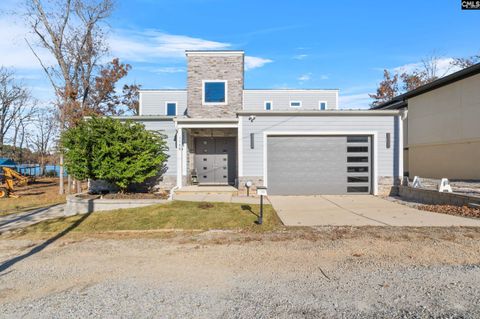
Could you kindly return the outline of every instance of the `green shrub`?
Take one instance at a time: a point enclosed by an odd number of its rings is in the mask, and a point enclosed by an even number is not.
[[[130,120],[123,122],[110,118],[93,117],[64,132],[61,139],[65,158],[65,168],[76,180],[97,179],[105,180],[116,185],[123,191],[132,183],[142,183],[148,178],[159,174],[167,158],[165,137],[158,132],[145,130],[144,125]]]

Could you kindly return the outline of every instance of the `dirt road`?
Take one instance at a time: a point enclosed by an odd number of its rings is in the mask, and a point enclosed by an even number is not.
[[[297,230],[265,235],[212,232],[190,235],[179,235],[172,238],[137,238],[111,239],[97,238],[81,239],[67,236],[38,250],[42,241],[20,240],[0,240],[0,317],[87,318],[313,318],[321,317],[336,318],[397,318],[410,317],[480,318],[480,229],[407,229],[385,228],[324,228],[316,230]]]

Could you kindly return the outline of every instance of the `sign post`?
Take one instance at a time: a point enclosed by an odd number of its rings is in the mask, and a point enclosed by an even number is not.
[[[260,213],[258,217],[257,224],[261,225],[263,222],[263,196],[267,196],[267,187],[263,186],[258,186],[257,189],[257,195],[261,196],[260,197]]]

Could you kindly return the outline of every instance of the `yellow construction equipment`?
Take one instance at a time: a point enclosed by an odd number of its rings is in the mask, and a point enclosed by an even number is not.
[[[28,184],[29,178],[8,167],[2,167],[3,174],[2,178],[2,182],[0,185],[0,198],[5,198],[9,197],[14,198],[18,198],[18,195],[13,194],[14,190],[14,186],[24,186]]]

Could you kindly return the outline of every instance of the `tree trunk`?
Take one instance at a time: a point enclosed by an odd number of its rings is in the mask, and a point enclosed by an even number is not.
[[[63,155],[64,154],[60,153],[59,164],[59,194],[64,194],[64,170],[63,166],[64,160]]]
[[[72,180],[71,179],[71,175],[69,174],[67,174],[67,186],[66,193],[69,194],[70,194]]]

